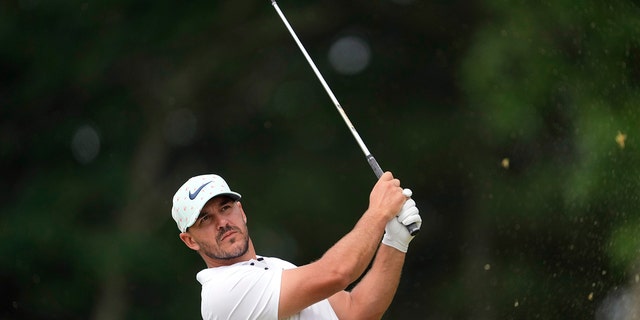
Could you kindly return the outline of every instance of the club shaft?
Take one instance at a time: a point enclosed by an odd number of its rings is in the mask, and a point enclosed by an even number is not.
[[[370,157],[371,154],[348,117],[339,102],[310,56],[301,42],[286,18],[278,6],[275,0],[271,0],[272,4],[288,30],[316,75],[318,79],[334,104],[339,113],[353,135],[366,157]],[[380,178],[379,177],[378,173],[375,174]]]
[[[378,179],[382,176],[383,172],[380,166],[366,146],[334,94],[308,53],[276,2],[276,0],[270,0],[273,6],[291,35],[301,51],[320,82],[347,126],[364,154],[371,168]],[[419,230],[418,226],[414,223],[407,226],[407,228],[412,235],[418,234]]]

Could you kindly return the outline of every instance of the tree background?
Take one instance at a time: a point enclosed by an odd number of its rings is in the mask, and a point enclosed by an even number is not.
[[[0,1],[0,155],[2,179],[0,186],[0,319],[199,319],[200,287],[194,276],[205,265],[181,243],[170,213],[172,193],[190,176],[210,172],[221,174],[241,194],[258,252],[305,264],[317,258],[351,228],[365,208],[375,178],[341,119],[269,2],[237,1],[190,1],[186,3],[135,1]],[[421,234],[412,242],[399,291],[385,319],[638,319],[640,312],[640,237],[638,143],[640,92],[640,11],[635,1],[421,1],[417,0],[345,1],[283,1],[279,4],[378,162],[412,189],[424,221]],[[360,41],[335,57],[339,42],[346,39]]]

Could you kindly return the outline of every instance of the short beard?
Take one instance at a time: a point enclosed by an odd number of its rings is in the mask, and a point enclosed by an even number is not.
[[[246,236],[245,233],[241,233],[242,239],[237,241],[244,241],[244,245],[234,250],[230,251],[224,251],[218,248],[215,250],[210,250],[210,247],[207,245],[203,246],[203,253],[210,258],[218,260],[231,260],[240,257],[245,254],[248,250],[249,246],[249,240]],[[220,233],[227,232],[225,230]]]

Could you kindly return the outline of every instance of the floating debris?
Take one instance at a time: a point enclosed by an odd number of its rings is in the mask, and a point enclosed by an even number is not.
[[[627,135],[622,133],[623,132],[618,131],[617,136],[616,134],[615,140],[618,145],[621,149],[624,149],[625,147],[625,142],[627,138]]]
[[[501,166],[505,169],[509,169],[510,162],[509,158],[503,158],[501,162]]]

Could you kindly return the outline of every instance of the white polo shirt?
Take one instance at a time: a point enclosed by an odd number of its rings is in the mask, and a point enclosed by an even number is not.
[[[297,267],[286,261],[276,258],[262,257],[256,259],[227,266],[204,269],[197,274],[196,278],[202,285],[202,298],[201,311],[203,319],[210,320],[237,320],[257,319],[274,320],[278,319],[278,308],[282,271]],[[338,320],[329,302],[325,299],[304,309],[300,313],[288,318],[292,320],[323,319]]]

